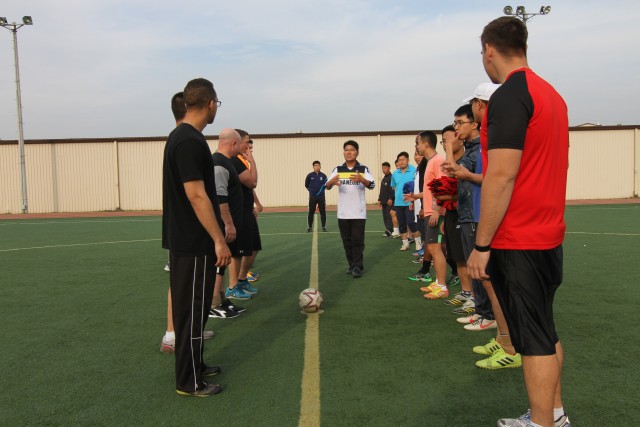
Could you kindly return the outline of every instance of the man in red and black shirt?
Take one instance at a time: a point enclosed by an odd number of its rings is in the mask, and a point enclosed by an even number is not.
[[[523,357],[524,377],[531,410],[518,419],[502,419],[497,425],[570,426],[562,405],[560,386],[563,352],[555,328],[553,316],[553,301],[555,292],[562,281],[562,245],[565,229],[564,216],[569,143],[567,105],[552,86],[529,69],[526,56],[527,30],[523,22],[513,17],[502,17],[488,23],[481,36],[483,65],[491,81],[503,84],[491,97],[481,128],[484,133],[482,152],[485,171],[482,189],[481,208],[475,248],[468,263],[472,277],[486,280],[490,277],[506,318],[514,347]]]

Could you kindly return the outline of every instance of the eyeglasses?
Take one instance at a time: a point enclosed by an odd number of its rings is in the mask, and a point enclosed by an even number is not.
[[[222,102],[218,100],[214,100],[214,103],[215,101],[217,107],[220,107],[222,104]]]
[[[466,122],[459,120],[458,121],[454,121],[452,124],[454,128],[456,127],[460,127],[464,124],[468,124],[473,122],[469,121],[466,121]]]

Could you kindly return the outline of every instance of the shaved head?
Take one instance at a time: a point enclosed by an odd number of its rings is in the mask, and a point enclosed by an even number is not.
[[[240,134],[234,129],[230,128],[225,128],[220,132],[218,146],[218,152],[219,152],[230,158],[235,156],[241,152],[240,146],[241,140]]]

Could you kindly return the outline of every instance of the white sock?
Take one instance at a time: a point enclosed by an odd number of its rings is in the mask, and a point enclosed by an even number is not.
[[[165,336],[165,341],[171,341],[175,340],[175,332],[172,332],[166,331]]]
[[[536,427],[544,427],[540,425],[531,421],[529,421],[531,425],[531,426]]]
[[[394,227],[393,231],[395,234],[399,234],[399,229],[398,227]]]
[[[403,242],[403,246],[408,246],[409,244],[408,239],[403,239],[402,242]]]
[[[421,237],[417,237],[416,236],[415,241],[416,246],[421,246],[422,244]]]
[[[565,415],[564,408],[562,407],[558,408],[555,408],[553,409],[554,413],[554,420],[556,420]]]

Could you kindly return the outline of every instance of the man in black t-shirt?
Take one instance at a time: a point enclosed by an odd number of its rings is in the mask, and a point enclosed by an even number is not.
[[[237,234],[242,226],[243,212],[243,200],[242,187],[235,167],[231,159],[235,157],[240,153],[241,145],[241,137],[235,130],[227,128],[221,131],[219,138],[218,149],[213,155],[213,159],[216,183],[217,200],[220,205],[221,217],[224,223],[225,239],[229,245],[233,258],[238,263],[241,257],[237,243]],[[222,267],[217,269],[213,301],[209,315],[212,318],[230,318],[237,317],[244,309],[231,303],[221,292],[226,268]]]
[[[220,103],[211,82],[205,79],[196,79],[189,82],[183,91],[187,111],[184,121],[170,134],[164,150],[163,171],[163,201],[162,246],[169,250],[171,267],[170,278],[174,327],[176,336],[175,353],[176,388],[177,394],[191,396],[207,396],[219,393],[223,388],[219,385],[206,383],[203,377],[214,375],[221,371],[220,367],[205,365],[203,359],[203,332],[212,298],[215,273],[213,268],[228,265],[231,257],[219,222],[220,212],[216,197],[214,171],[211,153],[202,132],[206,125],[213,122]]]

